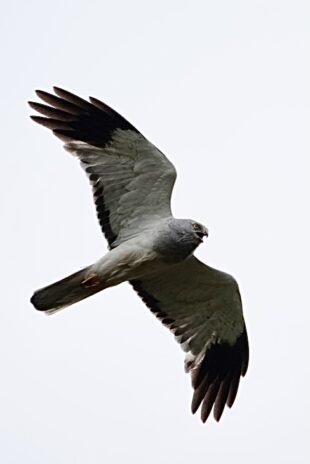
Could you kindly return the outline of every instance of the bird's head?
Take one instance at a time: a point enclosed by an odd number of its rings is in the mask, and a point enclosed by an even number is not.
[[[206,227],[195,221],[187,219],[180,219],[170,218],[163,228],[159,230],[158,234],[154,242],[154,249],[163,256],[164,256],[166,260],[177,262],[186,258],[191,255],[194,251],[202,242],[204,237],[208,235],[208,230]]]
[[[193,253],[196,248],[203,242],[203,238],[208,235],[208,229],[198,222],[188,219],[179,219],[171,218],[167,225],[167,229],[160,236],[159,240],[161,249],[165,250],[165,254],[171,254],[176,256],[180,259],[184,259]]]
[[[170,225],[174,231],[179,237],[182,242],[191,242],[197,246],[203,242],[203,238],[208,236],[209,233],[207,228],[203,225],[195,221],[188,219],[175,219]]]
[[[206,237],[208,237],[209,233],[208,229],[203,225],[197,222],[191,221],[191,229],[193,234],[194,232],[195,237],[197,237],[200,243],[203,242],[203,238]]]

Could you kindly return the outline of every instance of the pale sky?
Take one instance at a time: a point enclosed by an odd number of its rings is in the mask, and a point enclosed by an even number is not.
[[[309,462],[309,417],[310,407],[309,338],[310,314],[309,289],[309,239],[310,63],[310,5],[308,1],[262,0],[176,1],[28,1],[3,2],[1,9],[1,197],[1,264],[0,363],[0,462],[6,464],[112,464],[129,463],[142,464],[206,462],[247,464]],[[250,366],[232,410],[226,410],[219,424],[211,419],[204,426],[190,411],[192,392],[189,376],[183,372],[183,353],[168,330],[162,327],[127,284],[108,290],[50,318],[35,311],[28,301],[34,290],[95,261],[106,252],[106,244],[98,227],[89,184],[77,161],[68,155],[50,132],[30,122],[27,101],[35,98],[34,89],[51,90],[52,85],[59,85],[82,96],[94,95],[119,111],[167,155],[177,168],[178,178],[171,203],[176,217],[191,217],[207,225],[211,235],[197,253],[204,262],[234,275],[240,285],[250,344]]]

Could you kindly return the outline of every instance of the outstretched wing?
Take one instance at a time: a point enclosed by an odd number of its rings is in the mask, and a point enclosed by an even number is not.
[[[174,267],[170,271],[150,276],[141,280],[131,281],[132,286],[150,309],[175,335],[182,347],[187,353],[185,360],[185,371],[191,372],[194,391],[191,411],[195,413],[201,405],[201,414],[202,422],[206,421],[212,409],[216,421],[220,420],[225,404],[230,407],[234,402],[239,385],[240,377],[246,374],[249,354],[247,334],[242,312],[242,305],[237,283],[231,276],[207,266],[195,258],[191,257]]]
[[[91,182],[99,221],[103,232],[111,248],[147,229],[160,219],[171,216],[170,199],[176,176],[175,168],[164,155],[127,121],[115,111],[97,99],[90,97],[90,102],[82,99],[65,90],[54,87],[55,95],[40,91],[35,92],[46,104],[29,102],[30,106],[45,116],[31,116],[34,121],[52,130],[54,134],[65,142],[65,148],[78,157]]]

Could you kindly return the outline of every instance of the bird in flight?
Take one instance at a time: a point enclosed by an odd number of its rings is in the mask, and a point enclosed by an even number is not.
[[[36,291],[30,300],[36,309],[51,314],[107,288],[128,281],[154,315],[173,333],[185,352],[185,371],[190,372],[193,388],[192,413],[200,408],[202,421],[206,422],[212,410],[215,419],[219,422],[226,404],[230,408],[235,400],[241,376],[246,375],[249,353],[247,334],[243,316],[241,299],[237,283],[232,276],[212,268],[198,260],[193,253],[208,234],[207,228],[195,220],[174,218],[171,211],[171,196],[176,177],[176,171],[172,163],[129,122],[106,104],[91,96],[88,101],[55,86],[53,95],[44,91],[37,91],[37,96],[45,103],[29,102],[30,106],[40,115],[30,116],[34,121],[48,128],[65,143],[64,148],[78,158],[91,183],[98,219],[109,246],[109,251],[95,263],[57,282]]]

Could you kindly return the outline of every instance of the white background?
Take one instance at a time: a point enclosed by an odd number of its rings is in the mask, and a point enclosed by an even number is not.
[[[309,157],[310,97],[309,34],[310,6],[308,1],[263,0],[175,1],[29,1],[2,2],[1,25],[1,246],[0,380],[0,462],[5,464],[166,463],[210,462],[303,464],[309,461],[309,286]],[[35,311],[28,301],[34,290],[99,259],[107,247],[97,224],[89,183],[76,161],[61,149],[61,143],[46,130],[30,122],[26,100],[35,99],[34,88],[50,90],[52,85],[62,86],[82,96],[95,95],[121,112],[171,159],[179,172],[173,199],[173,211],[177,217],[191,217],[209,226],[211,236],[196,254],[207,263],[233,274],[240,283],[251,348],[250,367],[232,410],[226,410],[220,424],[211,420],[204,425],[190,413],[191,389],[189,377],[183,373],[183,354],[170,333],[154,318],[127,284],[111,289],[50,318]]]

